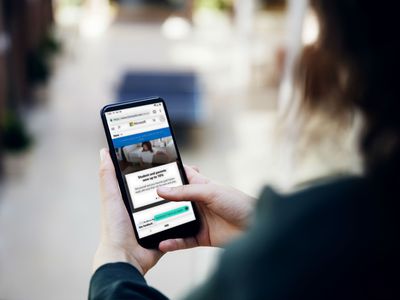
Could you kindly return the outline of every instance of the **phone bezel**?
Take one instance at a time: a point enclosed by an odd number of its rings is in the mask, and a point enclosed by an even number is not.
[[[142,99],[135,99],[118,103],[106,105],[102,108],[100,113],[106,137],[114,167],[124,203],[127,210],[128,210],[134,232],[137,240],[140,245],[146,248],[153,249],[158,249],[158,246],[161,241],[174,238],[181,238],[193,236],[199,231],[200,225],[200,220],[198,210],[195,203],[191,202],[195,216],[195,220],[160,232],[140,239],[134,222],[131,202],[128,196],[128,191],[125,187],[122,173],[120,170],[114,146],[112,140],[111,135],[105,114],[111,111],[120,110],[128,108],[142,106],[162,102],[170,129],[177,155],[178,167],[184,184],[189,184],[183,165],[178,147],[176,141],[174,133],[165,102],[161,97],[156,96]]]

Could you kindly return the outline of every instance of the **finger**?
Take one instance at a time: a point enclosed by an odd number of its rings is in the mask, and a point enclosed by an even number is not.
[[[170,201],[191,201],[207,203],[213,198],[215,191],[215,186],[212,184],[191,184],[187,185],[184,185],[176,187],[159,187],[157,190],[158,195],[163,198]]]
[[[188,166],[185,165],[185,172],[188,178],[190,184],[191,183],[206,183],[210,182],[210,180],[202,175],[198,172],[198,168],[197,171],[195,168]]]
[[[199,175],[198,171],[196,170],[190,166],[185,165],[184,167],[185,171],[186,174],[190,182],[195,176]]]
[[[159,245],[159,250],[165,253],[168,252],[191,248],[199,246],[195,238],[191,237],[192,238],[178,239],[173,239],[162,241]]]
[[[112,163],[110,157],[109,150],[105,148],[102,148],[100,151],[100,175],[104,175],[112,170]]]
[[[189,167],[191,168],[197,172],[198,173],[200,173],[200,170],[198,166],[192,165]]]
[[[114,166],[111,159],[110,154],[108,149],[103,148],[100,152],[100,161],[101,159],[99,172],[100,182],[100,187],[103,197],[101,198],[105,199],[114,198],[114,196],[119,196],[120,193],[119,190],[118,182],[116,177],[115,172]]]

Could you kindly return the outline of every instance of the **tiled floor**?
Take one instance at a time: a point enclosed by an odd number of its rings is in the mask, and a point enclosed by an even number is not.
[[[54,75],[46,91],[46,100],[29,115],[28,120],[36,143],[27,155],[15,161],[9,158],[8,167],[14,171],[3,184],[0,193],[0,299],[14,300],[25,299],[35,300],[52,299],[86,299],[91,269],[91,262],[98,238],[99,216],[99,199],[97,174],[98,162],[98,151],[105,143],[99,117],[99,109],[114,98],[118,81],[125,71],[131,69],[192,69],[200,73],[204,94],[204,125],[195,132],[191,147],[181,149],[184,163],[198,165],[203,173],[219,181],[236,186],[254,195],[265,182],[274,181],[278,170],[271,132],[275,121],[276,88],[263,84],[249,85],[248,82],[256,82],[253,77],[257,68],[272,70],[274,66],[271,60],[262,60],[258,57],[271,57],[281,34],[282,18],[275,16],[269,33],[263,38],[245,40],[237,38],[229,28],[222,28],[221,35],[206,28],[193,33],[190,38],[180,41],[170,41],[163,38],[158,24],[115,24],[102,36],[96,39],[84,39],[70,31],[65,33],[65,53],[56,61]],[[182,296],[191,288],[206,277],[218,251],[206,249],[197,249],[167,255],[147,276],[149,282],[174,299]]]

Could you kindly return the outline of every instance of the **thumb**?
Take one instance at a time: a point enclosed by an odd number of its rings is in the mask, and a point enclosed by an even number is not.
[[[116,176],[114,166],[111,159],[110,154],[108,149],[103,148],[100,152],[100,160],[101,160],[99,172],[100,182],[100,188],[103,198],[104,199],[108,199],[120,196],[119,185]]]
[[[215,189],[213,184],[191,184],[187,185],[184,185],[176,187],[161,187],[157,189],[158,195],[163,198],[170,201],[188,201],[201,202],[205,204],[209,203],[214,197],[215,193]]]

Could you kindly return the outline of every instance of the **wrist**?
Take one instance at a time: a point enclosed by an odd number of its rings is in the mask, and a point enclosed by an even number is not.
[[[108,263],[124,262],[133,265],[143,275],[145,274],[144,270],[135,258],[126,250],[121,248],[106,244],[101,242],[98,247],[95,254],[93,262],[93,272],[95,272],[99,267]]]

